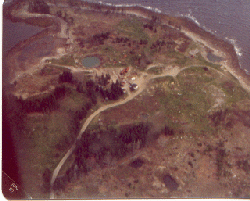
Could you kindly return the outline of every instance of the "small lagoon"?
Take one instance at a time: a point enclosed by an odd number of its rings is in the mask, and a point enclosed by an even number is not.
[[[210,52],[207,54],[208,61],[209,60],[211,62],[219,62],[223,61],[223,58],[217,56]]]
[[[100,59],[97,57],[91,56],[93,57],[87,57],[82,60],[82,62],[83,66],[87,68],[91,68],[98,67],[100,64]]]

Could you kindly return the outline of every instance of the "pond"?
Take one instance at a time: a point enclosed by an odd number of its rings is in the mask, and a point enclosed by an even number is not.
[[[84,67],[91,68],[98,67],[100,64],[100,59],[97,57],[91,56],[93,57],[87,57],[82,60],[82,63]]]
[[[208,61],[209,60],[211,62],[218,62],[223,61],[223,58],[217,56],[210,52],[207,54]]]
[[[171,191],[177,190],[179,186],[179,185],[171,175],[167,174],[163,176],[163,180],[165,184],[166,187]]]

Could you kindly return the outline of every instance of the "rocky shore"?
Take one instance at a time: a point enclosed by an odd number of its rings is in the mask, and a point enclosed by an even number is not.
[[[242,69],[240,67],[239,61],[233,45],[221,39],[219,39],[214,35],[197,26],[194,22],[186,18],[180,18],[182,28],[183,26],[182,31],[186,33],[186,35],[193,39],[193,40],[203,44],[211,49],[212,49],[214,54],[224,58],[224,61],[221,62],[224,68],[230,72],[233,76],[237,78],[245,90],[246,89],[249,93],[250,89],[250,76],[246,74],[246,72]]]
[[[178,28],[189,37],[193,40],[197,42],[202,44],[212,50],[214,54],[223,58],[223,61],[220,62],[226,70],[230,72],[233,76],[237,78],[243,87],[249,92],[250,90],[250,76],[246,74],[244,70],[240,68],[239,62],[233,45],[228,42],[218,38],[211,33],[206,31],[200,27],[194,22],[187,18],[177,17],[172,17],[164,14],[158,13],[148,9],[140,7],[118,7],[101,4],[91,3],[77,0],[71,5],[67,5],[74,8],[86,9],[109,13],[110,12],[125,15],[134,15],[138,17],[146,18],[150,19],[153,15],[154,16],[161,20],[161,23]],[[50,34],[54,34],[60,31],[60,21],[56,17],[46,16],[48,15],[34,17],[34,16],[21,17],[17,15],[13,15],[13,11],[18,10],[24,1],[15,1],[8,7],[10,8],[4,10],[4,17],[5,17],[13,22],[25,21],[23,22],[33,25],[39,25],[41,21],[48,21],[40,26],[45,26],[43,31],[32,37],[16,45],[9,53],[4,60],[10,61],[15,54],[30,43],[46,35]],[[11,72],[9,77],[14,78],[16,75]],[[62,4],[68,4],[63,1],[62,0]],[[11,65],[7,61],[7,66]],[[59,5],[60,1],[55,4]]]
[[[16,146],[19,151],[25,189],[36,198],[47,198],[51,192],[51,198],[59,197],[65,193],[65,197],[82,197],[117,197],[129,197],[129,195],[143,197],[189,197],[206,196],[212,196],[206,186],[211,185],[211,192],[220,187],[216,195],[228,197],[229,190],[237,191],[236,187],[227,187],[223,184],[235,185],[235,173],[248,157],[244,154],[249,152],[246,141],[249,130],[249,93],[250,83],[249,76],[241,68],[233,45],[204,30],[189,19],[173,17],[142,7],[116,7],[107,5],[90,3],[79,0],[70,1],[64,0],[43,0],[50,8],[49,14],[34,13],[30,12],[27,0],[15,0],[4,12],[4,17],[14,22],[21,22],[42,27],[42,31],[26,40],[20,42],[4,56],[4,67],[8,72],[9,97],[13,98],[13,107],[18,109],[10,112],[10,119],[14,116],[12,125],[19,123],[18,117],[25,122],[15,129],[21,140],[16,142]],[[131,138],[131,129],[123,136],[125,127],[144,121],[152,125],[148,134],[139,138],[146,131],[137,130]],[[101,57],[97,68],[86,69],[83,64],[84,57]],[[119,128],[116,135],[108,130],[110,125]],[[242,161],[234,162],[240,158],[233,155],[239,153],[243,156]],[[246,178],[242,171],[236,175],[242,177],[241,182]],[[175,187],[170,189],[167,183],[174,183]],[[217,59],[209,59],[210,52]],[[143,148],[141,139],[147,143]],[[88,194],[93,188],[95,193]],[[132,166],[138,162],[139,166]],[[238,145],[234,142],[239,139]]]
[[[212,33],[208,32],[200,27],[194,22],[188,18],[180,17],[176,17],[176,18],[168,16],[164,14],[160,14],[144,8],[138,7],[128,7],[122,8],[118,7],[113,9],[119,9],[120,12],[128,14],[135,15],[139,17],[148,18],[152,17],[152,15],[156,16],[160,18],[162,23],[179,28],[179,29],[194,41],[202,44],[212,50],[214,54],[224,59],[221,63],[225,69],[231,73],[232,75],[238,79],[244,89],[250,92],[250,76],[242,69],[240,67],[239,61],[235,50],[232,44],[224,40],[218,38],[214,35]]]

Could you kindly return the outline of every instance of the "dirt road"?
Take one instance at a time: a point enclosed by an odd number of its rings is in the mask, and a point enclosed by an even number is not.
[[[97,115],[103,111],[107,110],[107,109],[121,105],[126,103],[131,100],[143,91],[146,86],[146,82],[149,80],[143,80],[145,81],[141,81],[140,84],[139,88],[136,92],[132,93],[128,93],[130,94],[124,99],[112,104],[106,105],[102,107],[101,107],[89,116],[83,125],[81,129],[77,138],[77,140],[81,139],[82,136],[87,127],[96,115]],[[62,166],[66,161],[70,155],[71,155],[74,150],[76,146],[76,141],[61,160],[55,169],[52,176],[50,184],[53,186],[55,181]],[[55,191],[51,190],[50,197],[50,199],[54,199],[54,192]]]
[[[54,170],[51,180],[50,184],[53,186],[56,179],[61,168],[72,153],[74,150],[76,146],[76,141],[81,139],[82,136],[87,127],[91,122],[94,118],[96,116],[102,112],[110,108],[111,108],[127,103],[141,93],[146,87],[148,82],[152,79],[168,76],[176,77],[180,72],[188,68],[192,67],[194,66],[191,66],[183,68],[182,69],[178,67],[172,68],[168,68],[163,74],[159,75],[151,75],[144,72],[141,75],[138,79],[136,83],[138,86],[138,90],[134,92],[129,92],[128,96],[126,98],[119,101],[115,103],[107,105],[101,107],[89,116],[86,120],[81,129],[75,142],[62,159]],[[51,188],[50,199],[55,199],[54,192]]]
[[[128,95],[126,98],[119,101],[115,103],[107,105],[101,107],[93,113],[87,118],[80,131],[78,135],[77,140],[81,139],[82,136],[87,127],[93,119],[96,116],[100,113],[110,108],[111,108],[124,104],[128,102],[141,93],[146,87],[146,85],[150,79],[158,78],[159,77],[163,77],[167,75],[171,75],[170,76],[178,74],[177,72],[169,71],[169,73],[166,73],[162,75],[152,76],[154,75],[148,75],[147,73],[143,73],[137,82],[138,86],[138,90],[134,92],[130,93],[130,91]],[[76,140],[75,142],[65,155],[61,160],[57,166],[54,170],[50,183],[52,187],[53,186],[56,179],[61,168],[64,164],[68,158],[72,153],[74,150],[76,146]],[[51,189],[50,195],[50,199],[55,199],[55,197],[53,189]]]

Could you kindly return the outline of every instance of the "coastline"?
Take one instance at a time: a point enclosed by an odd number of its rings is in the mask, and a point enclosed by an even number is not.
[[[63,41],[67,39],[56,36],[61,33],[61,25],[60,20],[52,16],[44,16],[40,17],[40,16],[36,17],[35,15],[26,17],[20,17],[19,15],[15,16],[16,15],[11,14],[12,9],[15,9],[15,7],[19,7],[24,1],[16,1],[9,5],[7,9],[3,11],[5,11],[3,15],[4,18],[14,23],[22,22],[29,25],[40,27],[41,29],[39,32],[30,37],[26,39],[22,40],[16,44],[3,55],[3,62],[5,74],[4,81],[4,85],[8,86],[7,82],[8,83],[13,84],[17,79],[23,75],[36,71],[41,65],[47,57],[41,59],[37,57],[34,58],[35,64],[34,63],[30,66],[25,66],[24,70],[18,61],[17,62],[20,52],[31,44],[47,36],[52,36],[56,39],[62,40]],[[58,48],[52,50],[51,57],[58,57],[62,55],[60,52],[55,55],[55,51],[56,53],[60,47],[56,47]],[[41,26],[40,22],[44,21],[49,22],[47,26]],[[13,63],[17,63],[13,69]],[[64,44],[66,42],[60,42]]]
[[[215,55],[219,56],[224,58],[224,61],[220,62],[226,70],[227,70],[235,77],[236,77],[244,89],[250,92],[250,77],[240,66],[238,58],[235,50],[233,45],[230,43],[224,40],[218,38],[214,35],[211,33],[206,31],[187,18],[181,18],[182,31],[193,40],[203,44],[212,50],[213,50]]]
[[[135,15],[138,17],[149,18],[153,16],[157,16],[161,18],[162,22],[168,25],[179,27],[181,32],[182,32],[194,41],[202,44],[212,50],[215,55],[223,58],[225,60],[219,63],[228,71],[239,81],[241,85],[246,91],[250,93],[250,77],[240,66],[237,54],[233,45],[228,41],[226,41],[217,37],[203,28],[187,17],[172,17],[165,14],[157,13],[152,10],[147,9],[142,7],[116,7],[118,8],[122,8],[124,13],[129,14]]]
[[[152,8],[148,9],[141,6],[116,6],[100,3],[93,3],[77,0],[76,0],[73,6],[77,6],[81,8],[103,12],[107,11],[111,11],[118,14],[135,15],[135,16],[150,19],[154,16],[159,17],[162,23],[170,26],[174,26],[180,28],[180,31],[196,42],[200,43],[214,51],[214,54],[224,58],[224,61],[220,62],[226,70],[230,72],[233,76],[237,78],[244,89],[250,92],[250,77],[240,66],[239,61],[235,49],[233,45],[227,41],[218,38],[211,33],[205,30],[197,24],[190,19],[186,17],[174,17],[163,14],[159,12]],[[49,17],[36,17],[36,20],[40,18],[48,18],[53,21],[53,25],[48,27],[44,30],[17,45],[8,52],[10,53],[18,51],[22,47],[28,44],[32,41],[44,34],[48,34],[52,32],[57,32],[60,28],[59,22],[54,18]],[[28,24],[34,25],[34,21],[28,19],[33,17],[22,18],[15,16],[11,15],[11,10],[14,9],[19,8],[23,1],[15,1],[9,7],[8,11],[4,12],[4,16],[11,20],[13,22],[23,21]]]
[[[193,40],[197,42],[205,45],[205,46],[210,48],[216,56],[218,56],[224,58],[224,61],[221,61],[220,64],[235,77],[236,77],[238,81],[239,81],[243,88],[250,92],[250,82],[249,80],[250,76],[245,73],[243,69],[241,69],[238,60],[238,58],[234,58],[233,51],[232,53],[224,51],[224,50],[217,47],[216,48],[216,44],[210,43],[204,39],[199,35],[194,33],[187,30],[183,30],[184,33]]]
[[[240,83],[244,89],[250,92],[250,77],[240,66],[237,54],[235,49],[233,45],[228,41],[220,39],[210,32],[201,27],[191,19],[187,17],[173,17],[166,14],[160,12],[156,12],[156,10],[152,8],[148,9],[138,5],[134,6],[115,6],[101,3],[97,5],[113,10],[117,11],[122,14],[134,15],[138,17],[146,18],[150,19],[153,16],[159,17],[163,23],[180,28],[180,31],[193,40],[204,45],[214,51],[214,54],[218,56],[223,57],[224,61],[220,62],[226,70],[230,72]],[[95,3],[84,2],[86,6],[90,6]]]
[[[31,165],[24,160],[23,161],[24,167],[25,188],[30,189],[30,186],[34,185],[34,190],[40,193],[40,189],[42,182],[42,169],[38,169],[37,164],[41,165],[42,168],[48,167],[53,170],[53,174],[49,181],[50,181],[51,193],[51,198],[55,199],[54,195],[55,196],[58,191],[54,189],[55,184],[59,184],[67,170],[68,166],[76,168],[79,167],[78,165],[74,166],[76,164],[71,165],[66,162],[67,158],[71,156],[74,151],[79,139],[81,139],[84,132],[87,127],[91,122],[95,122],[94,118],[102,112],[112,107],[118,106],[124,104],[133,99],[137,101],[133,104],[137,107],[137,105],[141,104],[141,100],[147,100],[142,104],[146,105],[152,103],[156,103],[161,101],[160,97],[168,97],[167,102],[163,102],[158,109],[158,106],[151,110],[151,108],[145,107],[145,114],[152,111],[152,116],[149,118],[156,118],[156,120],[152,121],[157,129],[166,128],[166,123],[165,119],[170,117],[172,122],[180,122],[180,129],[186,129],[187,123],[190,128],[191,129],[187,131],[187,135],[190,130],[190,140],[193,135],[194,137],[194,145],[200,147],[197,143],[198,140],[206,146],[207,139],[201,139],[208,133],[210,137],[208,138],[213,139],[214,135],[210,135],[210,130],[204,134],[205,129],[200,132],[200,137],[191,130],[200,129],[200,124],[194,127],[192,125],[196,118],[191,117],[191,113],[189,110],[184,112],[185,117],[185,121],[179,118],[180,111],[180,107],[176,107],[175,112],[171,113],[168,111],[176,106],[180,101],[180,104],[184,104],[183,108],[187,108],[189,107],[187,103],[198,106],[191,109],[196,112],[203,107],[202,103],[209,102],[207,107],[205,104],[204,109],[206,113],[207,111],[205,118],[210,118],[209,115],[212,108],[218,108],[222,111],[224,108],[224,101],[226,108],[231,108],[235,107],[234,103],[226,102],[228,98],[237,96],[237,94],[230,95],[220,92],[225,89],[223,85],[219,84],[225,84],[228,80],[229,84],[232,80],[233,84],[234,84],[232,88],[237,85],[237,90],[245,92],[241,93],[245,95],[245,94],[250,92],[249,88],[250,84],[249,78],[245,71],[240,68],[239,62],[235,51],[233,45],[217,38],[213,35],[200,27],[196,24],[187,18],[177,17],[173,17],[163,14],[152,11],[142,7],[120,7],[116,8],[112,7],[113,10],[111,15],[106,18],[102,18],[107,11],[111,11],[109,7],[96,8],[89,6],[83,7],[85,6],[80,7],[78,6],[67,8],[69,13],[70,14],[78,9],[83,9],[80,11],[91,13],[89,18],[85,21],[83,21],[83,17],[81,15],[80,22],[81,24],[88,25],[88,19],[95,20],[101,19],[102,20],[97,22],[108,22],[107,18],[108,19],[112,17],[120,17],[122,21],[127,18],[131,20],[136,18],[144,23],[147,23],[155,18],[159,24],[154,25],[157,29],[161,39],[166,32],[161,32],[158,30],[162,27],[158,25],[160,24],[163,27],[174,27],[176,32],[182,36],[185,40],[190,41],[190,45],[188,49],[182,54],[184,58],[190,57],[190,66],[188,62],[183,65],[174,65],[162,64],[158,66],[156,62],[163,61],[158,59],[159,57],[153,60],[152,68],[159,69],[159,75],[157,71],[155,74],[148,70],[150,67],[150,65],[145,65],[146,67],[145,71],[140,72],[139,70],[127,75],[129,81],[126,86],[128,89],[128,94],[130,95],[123,98],[116,102],[107,102],[105,101],[99,104],[99,101],[95,109],[94,107],[90,110],[86,110],[91,112],[90,116],[88,112],[84,119],[79,119],[80,124],[79,125],[83,124],[81,128],[77,130],[78,135],[74,142],[73,146],[68,148],[66,147],[59,150],[59,157],[54,155],[54,151],[58,141],[60,142],[60,139],[63,139],[63,133],[56,130],[57,125],[52,122],[57,122],[59,126],[66,124],[72,124],[72,121],[63,121],[67,118],[70,120],[71,116],[68,115],[67,111],[71,112],[71,108],[76,108],[75,105],[81,107],[85,104],[85,100],[83,104],[82,102],[76,103],[78,99],[85,99],[85,96],[83,96],[79,93],[72,94],[75,92],[76,85],[70,85],[70,96],[68,93],[65,98],[62,102],[58,103],[62,105],[55,113],[49,113],[45,120],[53,123],[51,126],[45,122],[42,129],[34,132],[34,136],[37,132],[40,136],[40,133],[48,133],[51,138],[59,140],[54,140],[51,144],[53,148],[49,148],[47,152],[41,152],[39,149],[31,153],[37,154],[42,153],[41,155],[48,156],[48,154],[53,153],[52,159],[47,162],[43,162],[42,160],[38,160],[36,164],[32,161]],[[77,63],[81,60],[83,56],[78,59],[77,54],[79,50],[78,48],[74,53],[74,46],[75,41],[72,32],[66,32],[67,29],[72,30],[72,26],[62,19],[53,14],[50,14],[45,17],[53,21],[53,25],[46,28],[31,37],[16,44],[12,49],[8,51],[8,57],[4,57],[6,63],[8,63],[7,69],[8,68],[13,71],[11,72],[14,79],[12,80],[13,92],[16,88],[17,93],[11,93],[17,97],[22,97],[23,101],[25,96],[28,97],[36,96],[40,94],[49,92],[51,91],[47,91],[38,89],[38,93],[34,93],[35,84],[37,83],[38,87],[48,85],[43,85],[43,81],[48,77],[46,73],[50,65],[45,66],[45,63],[49,64],[51,61],[46,61],[47,59],[56,58],[60,59],[64,55],[68,56],[71,53],[75,60],[75,62],[77,58]],[[157,93],[153,93],[158,90],[156,90],[157,83],[148,82],[152,79],[157,79],[161,77],[166,78],[167,75],[173,77],[169,80],[167,80],[170,88],[174,91],[175,96],[171,97],[170,90],[163,94],[158,97]],[[31,22],[35,25],[36,20],[32,22],[29,19],[36,17],[38,21],[42,19],[43,15],[39,14],[38,15],[27,12],[27,7],[12,12],[14,18],[21,21],[27,22]],[[31,129],[37,128],[37,126],[40,126],[40,119],[42,123],[43,119],[44,110],[43,113],[38,112],[38,114],[34,113],[28,113],[29,117],[31,120],[27,119],[27,122],[33,125],[30,130],[31,135],[33,133]],[[37,51],[41,53],[44,46],[38,42],[42,39],[45,44],[50,43],[56,44],[48,48],[50,50],[48,55],[44,54],[41,56],[35,52]],[[183,70],[190,68],[192,71],[195,64],[202,70],[197,73],[189,74],[192,76],[180,75],[181,77],[176,76],[181,72],[187,73]],[[190,50],[192,50],[196,48],[199,50],[202,55],[203,62],[199,62],[198,58],[193,58],[193,63],[190,54]],[[192,78],[195,80],[198,76],[202,78],[204,77],[202,76],[211,75],[213,81],[205,82],[193,82]],[[209,64],[204,61],[204,59],[209,61],[209,57],[207,56],[210,52],[215,55],[223,58],[223,61],[211,61],[211,59]],[[196,92],[192,90],[201,83],[202,89],[206,91],[210,86],[216,89],[211,88],[211,95],[210,92],[205,95],[202,90],[202,92]],[[90,29],[91,31],[87,32],[87,36],[90,37],[94,36],[100,29],[102,32],[103,25],[99,25],[96,29]],[[72,73],[78,73],[77,71],[81,69],[83,71],[80,65],[64,66],[64,68],[62,63],[63,69],[68,68],[72,70]],[[135,84],[137,84],[138,90],[133,92],[129,91],[129,83],[131,87],[130,79],[135,80]],[[142,92],[145,92],[149,85],[152,90],[153,94],[147,92],[146,98],[142,97],[141,99],[137,96]],[[138,119],[142,119],[142,115],[144,116],[144,109],[138,107],[138,111],[136,111],[138,115]],[[190,141],[187,141],[187,146],[183,148],[184,158],[188,153],[192,152],[186,148],[190,146]],[[92,52],[86,50],[84,56],[86,56],[86,53],[91,53],[90,56],[94,56],[93,53],[98,53],[98,48],[94,49],[89,48]],[[42,145],[42,141],[47,143],[48,135],[42,135],[44,140],[46,141],[40,140],[37,145]],[[56,83],[52,82],[48,79],[49,86],[58,84],[58,77],[56,77]],[[162,155],[165,156],[159,159],[159,166],[161,161],[166,157],[166,160],[169,160],[170,155]],[[178,182],[180,182],[181,187],[185,185],[185,178],[181,178]],[[118,75],[118,77],[121,70],[119,65],[116,71],[112,75]],[[220,141],[216,137],[215,142],[209,140],[209,144],[213,142],[213,147],[218,146],[215,143]],[[105,62],[107,61],[104,54],[102,52],[98,55],[103,56],[103,61],[101,57],[101,62]],[[182,79],[187,81],[191,80],[190,86],[186,88],[189,83],[184,81],[184,84],[181,83]],[[36,114],[38,116],[37,120],[39,120],[37,124],[33,120],[32,118],[36,117]],[[196,148],[197,152],[206,148],[202,144],[202,147],[197,149]],[[33,89],[25,91],[26,87],[28,88],[34,84]],[[86,102],[88,103],[90,101],[88,93],[86,96]],[[208,127],[210,128],[212,124],[205,123],[204,127]],[[27,170],[31,169],[31,175],[27,174],[26,167],[27,165]],[[189,100],[190,93],[195,100],[195,101]],[[61,152],[64,156],[58,164],[56,164],[61,157]],[[203,98],[198,98],[201,93],[206,96]],[[174,153],[170,160],[176,160]],[[162,124],[158,124],[157,120],[161,121],[164,117]],[[56,115],[60,116],[64,120],[57,119]],[[65,156],[62,151],[66,150],[67,149],[68,151]],[[53,61],[51,66],[60,66],[60,64],[53,64]],[[40,73],[40,72],[44,75],[39,77],[36,73]],[[157,111],[164,112],[163,107],[165,108],[166,112],[161,114]],[[26,153],[26,151],[22,147],[20,153],[24,150],[22,153]],[[131,122],[135,122],[136,118],[131,118]],[[209,163],[215,160],[211,159],[207,159]],[[38,45],[34,48],[33,44],[37,42]],[[214,65],[212,64],[220,64],[222,65],[221,69],[218,65]],[[107,68],[103,67],[101,70],[106,71],[108,67]],[[60,137],[56,138],[56,133],[59,133]],[[173,103],[171,106],[169,102],[170,98]],[[180,165],[183,165],[182,161],[186,162],[186,160],[181,160]],[[74,20],[77,19],[77,15],[71,15],[74,16]],[[162,71],[161,70],[162,65],[166,69]],[[27,149],[27,152],[30,152],[34,149]],[[97,16],[98,13],[102,13],[99,18]],[[31,50],[27,52],[26,48],[30,48]],[[111,119],[111,120],[118,116],[114,115]],[[67,131],[66,136],[72,131]],[[107,46],[111,44],[110,40],[107,44]],[[164,52],[164,56],[168,54],[168,52]],[[238,99],[236,99],[235,103],[239,103]],[[121,113],[124,110],[116,110]],[[238,138],[237,132],[234,137]],[[44,67],[45,71],[39,69]],[[222,76],[226,79],[220,80]],[[148,99],[149,95],[154,97]],[[110,71],[105,72],[112,72],[112,65]],[[59,73],[52,75],[58,76],[60,72]],[[25,80],[26,75],[30,76]],[[92,23],[88,26],[92,28]],[[116,51],[123,50],[117,48]],[[137,56],[141,52],[136,52]],[[240,101],[245,100],[244,98],[241,98]],[[180,136],[184,136],[184,134],[180,133]],[[156,166],[152,166],[152,171]],[[199,184],[199,180],[194,180],[197,181],[198,186]],[[108,191],[112,188],[107,187]],[[20,77],[20,86],[18,82]],[[64,109],[63,106],[64,103],[66,107]],[[168,108],[166,108],[166,105],[170,105]],[[98,121],[102,122],[100,117]],[[221,139],[225,140],[223,135]],[[200,163],[204,164],[202,159]],[[176,174],[182,174],[180,171]],[[248,133],[246,130],[243,134]],[[73,2],[77,2],[81,0],[77,0]],[[120,47],[120,43],[116,45]],[[166,56],[164,61],[168,59]],[[245,90],[241,90],[243,86]],[[210,94],[212,98],[210,102]],[[60,170],[62,166],[64,166],[62,170]],[[194,184],[194,188],[198,188]],[[188,187],[183,190],[190,189]],[[21,0],[22,3],[26,0]],[[100,5],[98,4],[90,4],[93,5]],[[204,118],[204,115],[199,117]],[[212,169],[212,173],[215,174],[215,173]],[[62,1],[63,0],[59,0],[61,4]],[[134,68],[133,65],[130,70]],[[96,74],[97,79],[99,75]],[[247,100],[249,102],[249,95]],[[33,145],[33,138],[31,141]],[[201,124],[202,128],[203,129],[203,124]],[[81,186],[79,191],[82,190]],[[23,53],[24,57],[21,57]],[[175,59],[178,61],[178,57]],[[80,73],[79,76],[83,76]],[[182,91],[186,93],[186,96]],[[71,98],[73,96],[72,100],[71,104]],[[198,113],[200,115],[204,113]],[[233,122],[233,123],[235,127],[235,122]],[[47,146],[50,146],[49,142]],[[58,165],[55,168],[54,165]],[[166,30],[171,30],[169,29],[163,29]],[[56,114],[55,117],[52,115]],[[51,128],[52,131],[48,130]],[[180,194],[182,195],[187,196],[184,194]],[[50,6],[55,6],[54,4]],[[46,39],[51,39],[47,41]],[[72,90],[74,92],[71,94]],[[127,109],[125,107],[125,112]],[[149,115],[147,114],[147,119]],[[143,121],[145,119],[143,116]],[[115,121],[115,126],[117,123]],[[27,129],[28,134],[29,129]],[[177,138],[172,139],[178,139],[178,135]],[[197,175],[200,173],[198,171]],[[150,190],[152,187],[150,185]],[[202,194],[204,192],[201,190]],[[166,80],[163,81],[166,83]],[[76,101],[73,98],[77,99]],[[151,123],[151,120],[148,122]],[[241,132],[241,129],[238,130]],[[135,77],[131,77],[135,75]],[[42,80],[42,82],[38,81]],[[133,105],[131,108],[133,109]],[[148,173],[146,177],[149,175]],[[190,180],[186,180],[187,182]],[[35,182],[34,184],[31,182]],[[117,36],[116,34],[113,35]]]
[[[43,30],[42,30],[36,34],[25,40],[21,41],[15,45],[9,50],[8,50],[4,56],[3,61],[6,66],[5,68],[8,68],[8,79],[10,83],[15,82],[13,81],[17,78],[16,75],[19,71],[23,72],[23,69],[17,69],[15,66],[15,70],[12,68],[9,66],[13,65],[13,60],[15,64],[16,59],[17,61],[18,53],[21,51],[30,44],[50,34],[54,33],[53,29],[47,28]],[[29,67],[25,69],[30,69],[30,67]],[[38,63],[40,63],[39,61]],[[31,68],[33,68],[32,66]],[[14,72],[12,71],[14,70]]]

